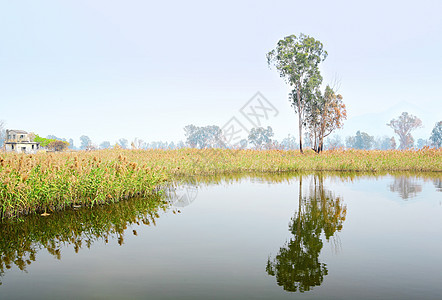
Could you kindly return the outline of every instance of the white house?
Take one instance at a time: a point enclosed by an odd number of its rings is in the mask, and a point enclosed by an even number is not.
[[[39,143],[32,141],[29,135],[26,131],[20,130],[6,130],[5,150],[6,152],[29,153],[35,153],[41,148]]]

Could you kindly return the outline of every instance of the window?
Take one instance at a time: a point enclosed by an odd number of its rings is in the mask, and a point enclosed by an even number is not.
[[[32,150],[34,150],[34,143],[32,146]]]
[[[14,145],[12,143],[11,148],[13,151],[14,149]]]

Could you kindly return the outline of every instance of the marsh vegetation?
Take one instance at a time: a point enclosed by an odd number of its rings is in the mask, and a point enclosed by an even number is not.
[[[312,151],[306,151],[303,155],[297,151],[265,150],[196,149],[187,148],[176,150],[109,150],[47,154],[43,153],[34,155],[18,154],[0,154],[0,201],[1,217],[6,218],[33,213],[47,213],[77,206],[93,206],[98,204],[111,203],[137,196],[146,196],[179,177],[190,176],[255,172],[268,173],[309,171],[392,172],[403,171],[438,172],[442,171],[442,149],[426,148],[421,150],[385,151],[345,150],[324,151],[319,155]]]

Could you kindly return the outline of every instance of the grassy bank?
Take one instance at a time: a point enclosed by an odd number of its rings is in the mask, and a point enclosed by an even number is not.
[[[71,153],[26,155],[22,154],[18,155],[11,154],[0,156],[0,193],[1,217],[6,218],[23,214],[28,214],[38,212],[50,212],[73,206],[90,206],[107,203],[114,202],[136,196],[143,196],[148,194],[164,181],[162,174],[154,172],[147,166],[140,166],[136,161],[128,161],[125,156],[114,153],[98,152],[93,154],[80,152],[75,154]]]
[[[182,176],[225,174],[249,172],[286,172],[309,171],[384,172],[410,171],[415,172],[442,172],[442,149],[428,149],[416,151],[365,151],[361,150],[337,151],[325,151],[319,155],[309,150],[303,156],[297,151],[270,150],[266,151],[251,150],[191,149],[175,150],[105,150],[101,151],[27,155],[23,154],[0,154],[0,212],[2,218],[38,212],[59,210],[76,205],[89,206],[117,201],[138,195],[146,195],[164,182]]]

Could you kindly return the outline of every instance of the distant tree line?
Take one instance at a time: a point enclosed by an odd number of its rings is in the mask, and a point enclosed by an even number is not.
[[[420,126],[421,123],[419,119],[407,113],[403,113],[400,117],[391,121],[387,125],[393,128],[398,137],[398,141],[394,136],[387,136],[375,137],[366,132],[358,130],[354,136],[348,136],[344,139],[338,135],[334,135],[327,138],[322,142],[322,149],[326,149],[330,150],[340,148],[345,149],[382,150],[416,148],[420,149],[426,146],[438,148],[442,146],[442,121],[436,123],[428,140],[418,139],[414,144],[414,139],[411,134],[412,130]],[[117,148],[122,149],[161,149],[168,150],[184,148],[196,148],[200,149],[209,148],[233,148],[233,146],[228,144],[220,127],[216,125],[200,126],[191,124],[184,127],[185,141],[172,142],[162,141],[145,142],[144,140],[137,138],[131,141],[125,138],[120,138],[117,142],[113,144],[109,141],[104,141],[97,145],[86,135],[80,136],[80,150],[92,150]],[[299,144],[295,136],[289,135],[281,140],[274,139],[274,132],[271,126],[265,128],[259,127],[251,129],[246,139],[241,140],[239,144],[235,146],[236,148],[294,150],[299,149]],[[73,144],[73,140],[70,138],[68,143],[65,139],[50,135],[45,138],[41,138],[37,135],[35,140],[41,142],[43,147],[49,145],[49,142],[53,142],[50,148],[54,150],[63,150],[68,147],[72,149],[76,149]],[[303,143],[304,147],[310,147],[315,150],[315,142],[316,138],[309,132],[304,132]]]
[[[357,131],[355,136],[350,136],[346,138],[345,143],[346,148],[363,149],[369,150],[370,149],[386,150],[393,149],[401,149],[399,150],[414,148],[421,149],[424,147],[431,147],[440,148],[442,145],[442,121],[436,123],[428,139],[419,138],[416,142],[411,133],[415,129],[422,127],[422,121],[417,117],[405,112],[404,112],[397,118],[392,120],[388,123],[386,125],[392,128],[399,139],[396,141],[395,137],[390,137],[386,136],[374,138],[374,137],[365,132]]]
[[[429,139],[428,140],[418,139],[415,144],[410,132],[421,124],[419,119],[404,112],[398,119],[393,119],[388,125],[392,124],[395,131],[399,138],[398,142],[394,136],[387,136],[375,137],[365,132],[358,130],[354,136],[347,136],[344,141],[339,135],[332,136],[322,141],[323,149],[351,148],[368,150],[372,149],[383,150],[415,148],[422,148],[426,146],[433,147],[441,147],[442,141],[442,121],[436,124]],[[293,150],[299,148],[299,144],[294,136],[290,135],[280,141],[273,139],[274,133],[270,125],[266,128],[259,127],[251,129],[247,139],[241,140],[238,148],[269,149]],[[189,125],[184,128],[186,139],[185,146],[197,148],[230,148],[231,146],[226,144],[225,139],[220,128],[215,125],[198,127],[194,125]],[[315,148],[315,139],[310,132],[305,132],[303,143],[305,147]]]
[[[75,148],[73,139],[60,138],[54,135],[49,135],[45,138],[31,134],[34,141],[40,142],[42,146],[54,151],[62,151],[68,148],[70,149],[91,150],[117,148],[126,149],[177,149],[189,147],[194,148],[233,148],[227,143],[220,127],[216,125],[198,126],[192,124],[184,127],[185,141],[172,142],[160,141],[147,142],[137,138],[131,141],[125,138],[120,138],[114,145],[109,141],[104,141],[97,145],[86,135],[81,135],[79,148]],[[338,135],[330,136],[320,142],[322,149],[351,148],[369,150],[373,149],[382,150],[433,147],[438,148],[442,147],[442,120],[436,123],[428,139],[419,138],[416,142],[411,133],[415,129],[422,126],[422,120],[404,111],[398,118],[393,119],[386,125],[392,128],[397,137],[387,135],[375,137],[366,132],[358,130],[354,136],[348,136],[344,139]],[[246,139],[241,140],[237,148],[294,150],[299,149],[300,145],[295,137],[290,134],[285,138],[279,141],[273,138],[274,134],[272,127],[268,126],[267,128],[257,127],[251,129]],[[303,146],[315,149],[318,145],[317,136],[308,131],[303,135]],[[5,138],[4,122],[0,120],[0,145],[3,145]]]

